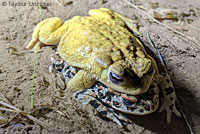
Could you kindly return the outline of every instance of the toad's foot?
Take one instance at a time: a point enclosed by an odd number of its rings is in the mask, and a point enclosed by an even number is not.
[[[100,102],[102,101],[98,99],[96,94],[95,93],[94,89],[84,89],[84,90],[76,92],[74,95],[75,100],[82,104],[89,104],[96,109],[100,116],[104,118],[106,118],[112,120],[112,121],[117,123],[120,127],[123,127],[122,122],[121,124],[121,120],[123,122],[128,122],[126,123],[130,122],[130,120],[126,118],[126,117],[115,110],[111,108],[108,108],[102,104],[104,103]]]
[[[65,79],[62,73],[62,71],[65,67],[66,68],[67,65],[58,55],[54,54],[56,55],[52,55],[51,58],[51,62],[52,62],[49,66],[49,72],[57,75],[57,76],[60,80],[62,84],[62,85],[61,89],[65,89],[66,88]]]
[[[34,52],[38,52],[40,49],[41,48],[46,45],[57,45],[59,42],[62,36],[66,31],[68,26],[66,22],[63,26],[62,24],[62,20],[60,18],[56,17],[53,18],[47,19],[46,19],[42,21],[38,24],[37,25],[32,35],[32,39],[29,43],[26,48],[29,49],[33,49]]]
[[[163,94],[163,98],[161,98],[161,107],[159,111],[159,112],[163,112],[161,111],[166,110],[167,114],[167,123],[169,124],[171,121],[171,115],[173,111],[178,117],[182,117],[181,116],[180,112],[176,109],[175,103],[176,99],[176,96],[173,85],[172,84],[171,80],[168,74],[165,74],[163,81],[161,83],[162,92]]]

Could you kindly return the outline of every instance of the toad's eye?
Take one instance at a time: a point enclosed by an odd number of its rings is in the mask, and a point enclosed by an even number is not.
[[[108,77],[111,82],[115,84],[122,84],[124,81],[125,80],[116,74],[110,71],[108,75]]]

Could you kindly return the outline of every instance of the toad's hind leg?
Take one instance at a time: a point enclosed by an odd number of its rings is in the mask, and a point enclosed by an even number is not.
[[[46,19],[42,21],[36,26],[32,35],[32,39],[29,43],[26,48],[30,49],[34,48],[32,49],[36,52],[39,51],[42,46],[47,45],[57,45],[59,42],[62,36],[66,31],[68,26],[68,25],[66,22],[63,26],[63,23],[61,19],[57,17],[52,18]]]
[[[83,70],[79,70],[77,74],[67,83],[67,88],[71,90],[76,91],[83,89],[89,88],[93,85],[96,80],[97,79],[93,78],[91,74],[89,74]]]
[[[171,115],[173,111],[178,117],[181,117],[181,115],[177,109],[176,108],[175,104],[176,100],[176,96],[173,84],[169,75],[168,74],[167,67],[161,54],[159,50],[158,50],[153,42],[150,37],[148,33],[147,32],[147,36],[151,45],[157,52],[156,57],[157,55],[157,63],[160,73],[160,75],[156,78],[155,79],[160,86],[162,93],[163,96],[161,98],[161,107],[159,111],[159,112],[163,112],[161,111],[166,110],[167,114],[167,123],[170,123],[171,121]]]
[[[159,111],[159,112],[163,112],[161,111],[166,110],[167,114],[167,123],[170,123],[171,121],[171,114],[172,112],[176,114],[179,117],[181,117],[181,115],[177,109],[176,108],[175,104],[176,100],[176,96],[174,88],[171,80],[168,74],[164,74],[160,76],[164,78],[161,79],[163,79],[160,84],[161,90],[162,88],[163,97],[161,99],[161,107]]]

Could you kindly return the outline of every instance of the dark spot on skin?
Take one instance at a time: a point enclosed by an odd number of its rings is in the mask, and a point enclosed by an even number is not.
[[[152,90],[156,87],[154,86],[150,86],[149,89],[151,89],[147,92],[149,93],[148,96],[151,95],[155,95],[156,94],[154,90]]]
[[[96,109],[98,107],[99,107],[100,104],[95,100],[93,100],[88,103]]]
[[[107,91],[109,92],[106,92],[106,96],[112,96],[112,98],[115,94],[111,92]]]
[[[88,90],[86,89],[83,90],[75,94],[75,98],[77,99],[79,95],[79,94],[83,94]]]
[[[170,97],[171,102],[173,99],[173,97]]]
[[[111,100],[111,94],[108,92],[106,92],[106,95],[107,99],[106,100],[110,102]]]
[[[172,112],[173,110],[174,104],[173,104],[169,106],[169,108]]]
[[[107,113],[107,111],[100,111],[99,114],[101,116],[105,116]]]
[[[174,90],[174,88],[172,87],[167,88],[163,89],[165,90],[166,94],[167,95],[171,94]]]
[[[127,107],[127,111],[134,111],[135,110],[134,106],[133,108],[131,107]]]
[[[105,99],[106,97],[103,93],[99,92],[98,91],[98,95],[100,99]]]
[[[65,72],[70,68],[64,68],[64,72]]]
[[[163,97],[163,93],[161,89],[162,89],[160,84],[157,85],[159,89],[159,96],[162,97]]]
[[[150,107],[148,105],[144,105],[144,109],[148,111],[150,111]]]
[[[113,101],[113,105],[117,107],[120,107],[118,102],[117,101]]]
[[[144,110],[142,109],[139,110],[140,113],[144,113]]]

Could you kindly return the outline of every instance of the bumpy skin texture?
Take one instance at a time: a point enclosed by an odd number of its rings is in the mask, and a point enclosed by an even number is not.
[[[58,44],[58,51],[61,58],[65,60],[68,64],[82,69],[82,73],[79,73],[72,81],[67,84],[68,88],[75,90],[79,90],[85,88],[89,88],[95,81],[99,81],[103,83],[107,86],[117,91],[135,95],[143,93],[147,91],[150,85],[148,81],[152,81],[154,75],[156,71],[156,65],[152,65],[154,61],[149,58],[140,42],[132,35],[128,27],[134,22],[108,9],[102,8],[104,9],[96,9],[88,11],[91,16],[78,17],[78,16],[74,17],[66,22],[62,26],[62,21],[57,17],[48,19],[43,21],[38,24],[33,33],[32,40],[26,48],[32,48],[37,52],[41,46],[46,45],[54,45]],[[111,82],[108,77],[109,71],[113,72],[119,76],[124,79],[123,84],[115,84]],[[126,70],[134,72],[141,80],[141,85],[137,84],[136,80],[130,76],[125,76]],[[151,65],[154,71],[150,75],[148,72],[151,67]],[[132,82],[128,81],[132,78]]]
[[[106,8],[99,9],[94,9],[89,11],[90,16],[84,16],[82,17],[78,16],[74,17],[63,24],[61,20],[57,17],[44,20],[37,25],[32,35],[32,39],[26,48],[32,49],[36,52],[42,47],[46,45],[58,45],[58,52],[60,57],[68,64],[81,70],[67,83],[67,88],[73,90],[78,90],[90,88],[96,81],[102,82],[105,85],[115,91],[132,95],[139,95],[145,93],[149,88],[152,82],[157,80],[157,84],[160,84],[163,91],[163,102],[164,106],[163,109],[167,110],[168,120],[171,118],[171,112],[175,112],[180,117],[180,113],[176,110],[175,105],[176,96],[173,87],[170,93],[165,89],[173,86],[170,79],[167,83],[162,80],[163,76],[160,75],[155,61],[145,50],[142,44],[132,33],[132,31],[137,32],[133,25],[133,21],[126,18]],[[111,76],[115,79],[118,83],[111,81]]]

